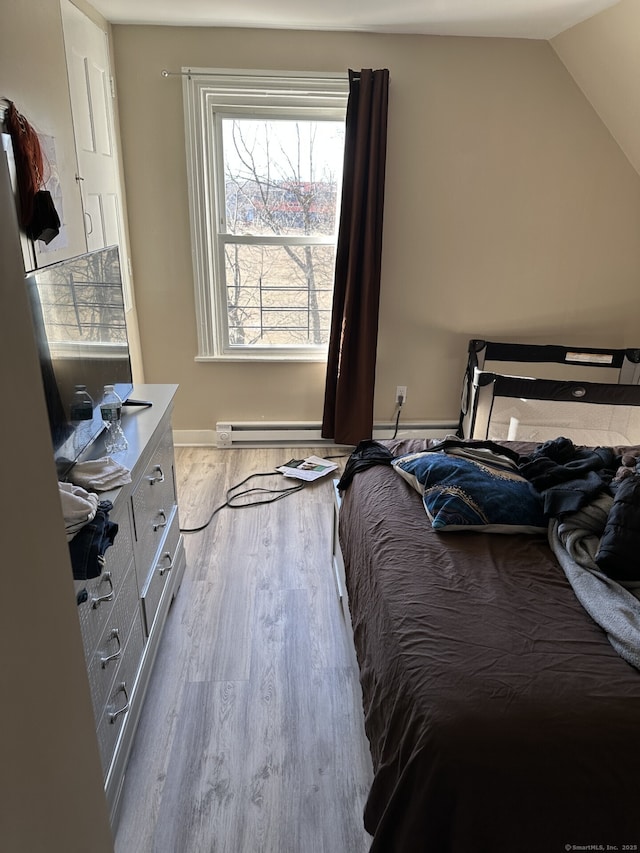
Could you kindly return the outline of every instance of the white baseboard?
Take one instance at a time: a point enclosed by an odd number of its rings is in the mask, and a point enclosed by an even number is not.
[[[216,446],[216,430],[173,430],[174,445],[179,446]]]
[[[335,441],[321,437],[321,427],[320,423],[302,422],[239,422],[221,421],[216,424],[217,430],[174,430],[174,443],[178,446],[208,446],[224,448],[253,447],[320,447],[324,445],[335,446]],[[396,438],[442,438],[447,435],[455,433],[458,424],[448,421],[434,421],[427,423],[415,423],[399,424]],[[378,440],[393,438],[395,429],[395,422],[374,424],[373,438]]]

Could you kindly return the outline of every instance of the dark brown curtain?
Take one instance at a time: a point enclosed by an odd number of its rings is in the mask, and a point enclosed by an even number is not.
[[[346,116],[345,147],[341,214],[337,244],[334,290],[322,429],[322,436],[340,444],[353,445],[372,436],[374,391],[378,325],[389,78],[389,70],[349,71],[349,94]]]

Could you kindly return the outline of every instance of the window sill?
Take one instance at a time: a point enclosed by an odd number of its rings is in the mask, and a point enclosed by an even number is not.
[[[194,361],[201,363],[213,362],[218,363],[285,363],[295,364],[306,363],[326,363],[327,359],[327,353],[317,353],[319,354],[299,355],[275,354],[269,355],[265,354],[237,355],[195,356]]]

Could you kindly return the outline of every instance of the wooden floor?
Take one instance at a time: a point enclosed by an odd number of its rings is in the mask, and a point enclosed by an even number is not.
[[[332,484],[329,477],[273,504],[242,509],[223,509],[204,532],[186,535],[187,570],[179,593],[170,610],[127,771],[116,841],[116,853],[365,853],[371,841],[362,826],[362,812],[372,773],[364,730],[360,689],[352,643],[336,590],[331,562]],[[226,489],[255,472],[270,471],[293,456],[309,455],[313,449],[218,450],[211,448],[176,448],[181,527],[193,527],[205,522],[214,508],[224,502]],[[246,484],[281,487],[289,482],[276,475]],[[317,455],[341,452],[323,447]]]

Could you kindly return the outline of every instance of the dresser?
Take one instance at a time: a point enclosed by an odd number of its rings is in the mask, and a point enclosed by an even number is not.
[[[122,427],[128,441],[128,450],[113,457],[131,471],[132,483],[115,490],[100,493],[100,498],[113,503],[108,519],[118,524],[118,530],[113,545],[107,549],[101,574],[88,582],[76,581],[76,592],[83,601],[78,606],[78,610],[105,784],[112,825],[116,825],[118,807],[126,766],[165,621],[172,601],[178,591],[185,567],[185,551],[179,523],[171,417],[173,401],[177,389],[176,385],[137,385],[132,396],[152,402],[152,407],[123,407]],[[83,459],[94,459],[107,455],[100,437]]]

